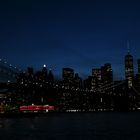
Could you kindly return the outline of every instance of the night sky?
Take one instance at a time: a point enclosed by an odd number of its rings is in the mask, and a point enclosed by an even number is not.
[[[85,77],[91,74],[91,69],[99,67],[105,63],[111,63],[114,73],[114,79],[122,79],[124,76],[124,56],[127,52],[127,42],[129,39],[131,53],[134,57],[135,64],[135,68],[137,68],[136,61],[140,56],[140,2],[133,0],[59,0],[4,0],[0,2],[0,56],[1,58],[18,67],[24,69],[28,66],[31,66],[38,70],[45,64],[52,70],[55,75],[61,75],[62,67],[69,67],[74,68],[75,72],[78,72],[81,77]]]

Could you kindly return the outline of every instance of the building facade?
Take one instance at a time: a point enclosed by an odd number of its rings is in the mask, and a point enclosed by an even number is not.
[[[133,56],[128,52],[128,53],[125,57],[125,78],[128,82],[128,87],[131,88],[132,86],[132,85],[134,74],[133,60]]]

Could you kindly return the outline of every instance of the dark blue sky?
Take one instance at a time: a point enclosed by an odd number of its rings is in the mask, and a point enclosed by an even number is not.
[[[61,74],[62,67],[71,67],[83,77],[91,74],[91,69],[99,67],[105,63],[111,63],[114,73],[114,77],[118,79],[122,78],[124,75],[124,56],[127,52],[127,40],[130,40],[131,53],[134,57],[134,61],[140,57],[140,2],[133,0],[11,0],[0,1],[0,57],[7,60],[10,63],[24,69],[28,66],[32,66],[36,69],[40,69],[45,63],[50,68],[51,68],[56,75]]]

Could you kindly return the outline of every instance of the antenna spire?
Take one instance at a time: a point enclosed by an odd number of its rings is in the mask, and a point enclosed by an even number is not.
[[[130,52],[130,43],[128,39],[127,44],[127,51],[129,55]]]

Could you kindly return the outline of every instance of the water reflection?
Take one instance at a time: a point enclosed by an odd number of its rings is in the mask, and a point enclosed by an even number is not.
[[[74,139],[81,140],[91,140],[89,139],[99,140],[103,139],[110,140],[121,140],[125,139],[130,140],[136,139],[134,140],[140,139],[140,132],[139,134],[140,128],[140,112],[133,112],[128,113],[85,113],[57,114],[52,114],[47,116],[43,116],[34,118],[21,118],[3,119],[5,118],[0,119],[0,139],[5,140],[10,140],[8,139],[16,140],[20,139],[21,140],[44,140],[48,139],[55,140],[55,139],[68,140]]]

